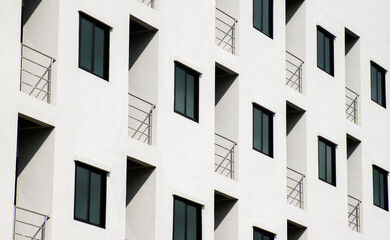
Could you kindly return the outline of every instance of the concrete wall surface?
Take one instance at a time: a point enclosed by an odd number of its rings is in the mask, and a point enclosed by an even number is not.
[[[0,90],[0,163],[0,227],[1,239],[13,239],[14,205],[50,216],[47,225],[46,240],[75,239],[114,240],[133,239],[148,240],[173,239],[174,197],[180,197],[197,204],[201,210],[201,240],[253,239],[253,228],[259,228],[274,234],[277,240],[373,239],[389,240],[390,213],[373,204],[373,165],[390,172],[389,148],[390,111],[371,100],[370,61],[374,62],[386,70],[390,70],[390,31],[388,27],[390,2],[386,0],[371,2],[360,0],[299,0],[273,1],[273,37],[269,37],[253,27],[253,1],[144,0],[0,0],[0,27],[4,32],[0,38]],[[107,181],[104,228],[74,220],[76,160],[107,173]],[[108,80],[79,68],[79,13],[85,14],[107,26],[109,33]],[[194,121],[175,112],[175,63],[181,64],[199,75],[198,120]],[[253,103],[271,112],[273,155],[269,156],[253,149]],[[334,36],[334,75],[329,74],[317,67],[317,30],[318,26]],[[50,74],[39,72],[28,88],[24,82],[25,66],[20,54],[27,58],[32,56],[21,49],[21,43],[39,51],[39,57],[55,60],[50,69]],[[325,139],[335,145],[335,185],[319,180],[318,138]],[[218,141],[215,132],[235,142],[233,162],[222,175],[216,170],[216,142],[230,150],[232,142]],[[221,24],[216,15],[234,23],[234,51],[218,45]],[[349,194],[360,202],[359,232],[349,223],[350,201]],[[356,122],[346,117],[348,87],[358,96]],[[292,170],[296,171],[294,176],[302,179],[300,205],[295,200],[289,205]],[[300,88],[295,88],[286,83],[296,69],[288,60],[299,66]],[[43,77],[49,77],[50,84],[44,86],[37,83]],[[35,95],[46,91],[46,99]],[[231,16],[220,15],[216,7]],[[133,134],[141,124],[141,133]],[[34,86],[43,88],[29,92]],[[131,97],[129,93],[146,101]]]

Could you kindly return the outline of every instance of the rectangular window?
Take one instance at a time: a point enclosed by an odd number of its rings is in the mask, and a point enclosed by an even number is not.
[[[173,231],[173,240],[202,240],[201,227],[201,207],[197,204],[175,196],[174,201],[174,215],[173,226],[174,224]]]
[[[317,27],[317,64],[318,68],[319,68],[331,75],[334,76],[334,50],[333,48],[334,36],[329,33],[323,29],[319,27]]]
[[[385,70],[378,65],[373,62],[371,62],[371,98],[372,100],[385,108],[386,108],[386,99],[385,94],[386,96],[385,83],[385,76],[386,70]]]
[[[253,0],[253,24],[254,28],[255,28],[271,38],[273,37],[273,0]]]
[[[104,228],[105,226],[106,202],[106,172],[78,162],[76,162],[75,181],[75,191],[74,214],[74,219],[80,221]]]
[[[109,27],[98,21],[80,12],[79,35],[79,68],[80,68],[106,80],[108,80],[109,58]]]
[[[388,185],[387,178],[388,172],[376,166],[373,166],[373,197],[374,205],[379,207],[387,211],[388,211]]]
[[[253,149],[257,150],[266,155],[273,157],[273,113],[261,107],[254,104],[253,107]]]
[[[320,138],[318,140],[318,159],[319,179],[320,179],[332,185],[336,186],[336,176],[335,155],[335,144],[332,143],[324,139]]]
[[[254,227],[253,232],[253,240],[273,240],[275,236],[275,234],[271,233],[261,229],[257,228]]]
[[[174,111],[188,118],[197,122],[198,120],[198,99],[199,77],[200,75],[179,63],[175,63],[175,84],[174,89],[175,87],[174,104]]]

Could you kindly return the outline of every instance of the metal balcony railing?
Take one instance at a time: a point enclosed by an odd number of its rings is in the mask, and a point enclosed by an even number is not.
[[[349,195],[348,196],[348,224],[349,228],[355,231],[360,232],[360,206],[361,202],[360,200]]]
[[[216,133],[215,134],[215,172],[230,178],[234,180],[234,174],[235,148],[237,144],[237,143],[223,136]]]
[[[236,52],[236,26],[237,20],[221,10],[217,8],[216,9],[216,20],[215,31],[216,45],[233,54],[237,53]]]
[[[155,0],[138,0],[150,7],[154,9],[155,7]]]
[[[52,67],[55,59],[22,43],[21,46],[21,58],[20,81],[20,91],[46,102],[50,103],[52,95],[51,90],[52,81],[51,77],[52,73]]]
[[[14,223],[13,240],[25,239],[36,240],[45,240],[46,238],[47,221],[51,218],[47,215],[36,212],[16,206],[14,208]]]
[[[291,53],[287,51],[286,52],[286,85],[299,92],[302,93],[302,73],[304,61],[299,58]]]
[[[287,168],[287,202],[292,205],[298,207],[302,209],[304,208],[303,188],[304,180],[305,175],[294,170],[288,167]]]
[[[129,136],[147,144],[152,145],[152,117],[153,111],[156,105],[151,103],[136,96],[132,94],[128,93],[129,97],[128,112],[128,124]]]
[[[359,96],[357,93],[350,89],[346,87],[346,118],[356,124],[358,124],[358,100]]]

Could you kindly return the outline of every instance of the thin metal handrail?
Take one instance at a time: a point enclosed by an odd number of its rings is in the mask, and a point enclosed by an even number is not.
[[[154,8],[155,2],[155,0],[149,0],[149,2],[146,1],[146,0],[142,0],[140,1],[148,6],[150,5],[151,8]]]
[[[13,239],[17,239],[14,237],[19,236],[27,238],[31,240],[43,240],[45,239],[46,229],[47,228],[46,224],[47,222],[50,218],[50,216],[45,214],[39,213],[38,212],[23,208],[19,207],[15,205],[14,208],[14,220]],[[18,219],[17,214],[17,210],[18,210],[32,214],[43,218],[43,222],[40,226],[26,221]],[[35,234],[32,236],[19,232],[17,232],[16,227],[17,223],[25,225],[36,228]],[[37,237],[39,233],[41,234],[41,238],[37,238]]]
[[[296,90],[298,90],[298,92],[302,92],[302,81],[303,77],[302,77],[304,61],[295,55],[288,51],[286,51],[286,85]]]
[[[54,63],[56,61],[55,58],[54,58],[39,51],[31,47],[29,47],[29,46],[22,43],[21,44],[22,46],[27,48],[37,53],[39,53],[39,54],[44,56],[53,60]]]
[[[129,102],[128,107],[132,109],[136,110],[133,114],[129,108],[128,119],[134,120],[139,123],[134,126],[130,120],[129,122],[128,129],[130,130],[129,134],[132,138],[136,139],[145,143],[146,141],[150,146],[152,143],[152,120],[153,110],[155,109],[156,105],[149,102],[133,94],[128,93],[129,97]],[[138,103],[135,101],[131,104],[132,100],[138,100]],[[145,105],[143,106],[139,104]]]
[[[236,48],[235,43],[236,39],[235,34],[236,23],[238,22],[236,19],[225,12],[218,8],[216,8],[216,23],[215,27],[216,31],[215,37],[216,39],[216,45],[219,46],[224,49],[233,54],[235,54],[235,50]],[[219,16],[217,16],[217,15],[218,14],[223,14]],[[224,18],[228,18],[226,20],[222,19]],[[222,36],[219,37],[217,33]],[[224,28],[228,28],[225,31]]]
[[[286,174],[287,182],[287,202],[290,204],[297,206],[299,205],[299,208],[303,209],[304,205],[303,194],[303,187],[305,175],[291,168],[287,167],[287,176]],[[292,173],[296,175],[296,177],[291,176],[289,173]]]
[[[350,195],[348,195],[348,225],[350,229],[355,230],[358,232],[360,232],[360,209],[361,201],[358,199]],[[351,203],[350,200],[353,200],[354,202],[355,203]],[[351,211],[349,207],[351,207],[352,210]]]
[[[347,87],[345,87],[346,91],[346,95],[345,93],[346,99],[346,103],[345,101],[346,108],[345,110],[346,114],[346,118],[356,124],[358,124],[358,102],[359,94]]]
[[[50,217],[51,216],[40,213],[27,209],[16,206],[13,206],[17,209],[31,213],[45,217],[48,217],[46,218],[50,219]]]
[[[42,100],[46,99],[47,102],[50,103],[51,97],[51,80],[52,66],[56,60],[52,57],[22,43],[21,42],[20,75],[20,90],[28,94],[28,95],[33,96]],[[46,57],[47,66],[45,63],[41,63],[37,61],[32,59],[38,57],[42,59]],[[31,76],[27,80],[32,81],[33,79],[33,83],[26,82],[26,78],[23,73],[29,74]],[[27,48],[31,54],[27,58],[25,51]],[[36,69],[36,67],[44,69],[43,73]],[[30,86],[27,88],[22,88],[23,85]],[[43,91],[44,95],[42,99],[40,96]],[[43,86],[40,86],[42,81],[44,81]],[[24,63],[28,63],[29,63],[26,67]]]
[[[291,56],[295,58],[303,63],[304,63],[304,61],[295,55],[290,52],[286,50],[286,54],[287,53]]]
[[[222,13],[236,22],[238,21],[233,17],[228,14],[219,8],[217,6],[216,9],[217,10]]]
[[[229,177],[234,180],[234,163],[235,147],[237,144],[236,142],[217,133],[215,133],[216,139],[214,144],[215,146],[215,172],[220,173],[218,174],[224,175],[225,171],[227,171],[227,174],[225,176]],[[221,140],[226,142],[226,144],[218,142]]]

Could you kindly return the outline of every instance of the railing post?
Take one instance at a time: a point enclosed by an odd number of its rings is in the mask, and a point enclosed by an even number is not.
[[[14,206],[14,214],[13,229],[13,240],[15,239],[16,225],[16,206]]]
[[[234,157],[234,142],[232,148],[232,149],[230,153],[231,157],[230,166],[230,171],[231,179],[233,179],[233,173]]]
[[[357,119],[358,121],[357,116],[357,98],[355,98],[354,101],[354,121],[357,125]]]
[[[53,62],[52,59],[49,67],[48,70],[48,80],[50,81],[48,81],[47,102],[50,103],[51,103],[51,80],[52,66]]]
[[[299,82],[298,80],[299,84],[299,91],[301,94],[302,90],[302,81],[301,83],[302,79],[302,64],[300,64],[299,69]]]
[[[21,49],[20,64],[20,89],[19,89],[21,92],[22,88],[22,78],[23,70],[22,72],[23,66],[23,57],[22,59],[23,53],[23,44],[21,44]]]
[[[301,209],[302,207],[302,178],[299,183],[299,205]]]
[[[234,21],[232,28],[232,54],[235,54],[235,23]]]
[[[151,135],[152,137],[151,132],[151,123],[152,113],[152,109],[151,109],[149,114],[148,121],[148,127],[147,125],[148,129],[148,144],[151,145]]]

